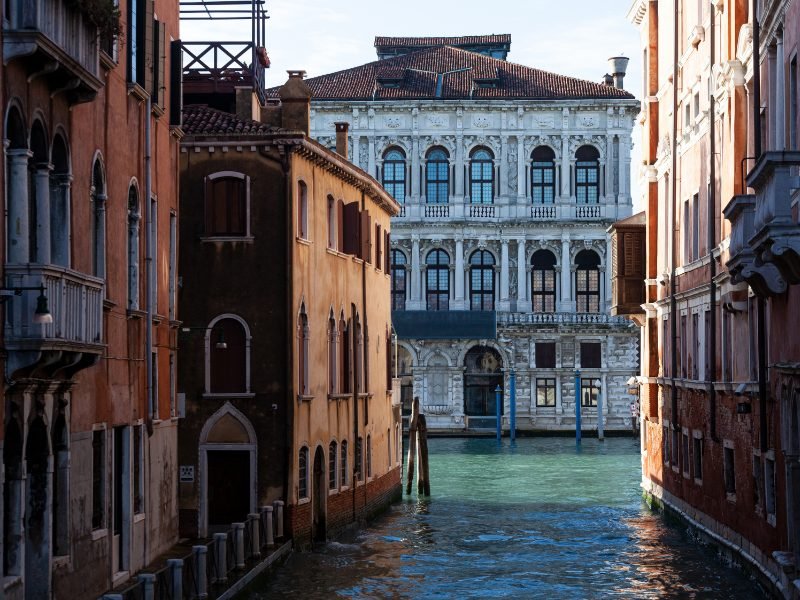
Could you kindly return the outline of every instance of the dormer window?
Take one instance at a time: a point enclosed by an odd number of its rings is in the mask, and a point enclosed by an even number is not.
[[[402,83],[402,79],[388,78],[378,78],[378,83],[382,88],[387,89],[399,89]]]
[[[483,89],[495,89],[500,86],[500,82],[499,78],[492,78],[490,79],[475,79],[474,82],[476,88]]]

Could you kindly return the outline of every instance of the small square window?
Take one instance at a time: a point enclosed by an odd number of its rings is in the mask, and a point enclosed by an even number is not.
[[[535,345],[535,356],[536,368],[556,368],[556,346],[554,342],[535,343]]]
[[[536,378],[536,407],[554,407],[556,401],[555,378]]]

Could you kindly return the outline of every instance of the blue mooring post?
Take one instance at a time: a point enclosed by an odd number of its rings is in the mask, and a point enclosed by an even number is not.
[[[581,402],[580,393],[580,370],[576,369],[575,372],[575,416],[576,420],[575,424],[576,430],[576,443],[581,444],[581,411],[580,400]]]
[[[511,443],[514,444],[516,436],[516,378],[514,370],[512,368],[510,375],[510,435]]]
[[[502,442],[501,441],[501,392],[502,392],[501,388],[498,384],[495,390],[496,398],[496,435],[498,443]]]

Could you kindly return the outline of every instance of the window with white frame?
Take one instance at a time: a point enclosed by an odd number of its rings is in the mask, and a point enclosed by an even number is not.
[[[309,498],[308,488],[309,490],[308,482],[309,470],[308,466],[309,458],[309,451],[308,447],[304,446],[299,450],[298,463],[298,497],[300,500]]]
[[[298,226],[297,234],[300,239],[309,239],[309,206],[308,191],[306,183],[302,181],[299,181],[297,194]]]
[[[128,198],[128,310],[139,310],[139,276],[140,254],[140,227],[141,215],[137,188],[133,184],[129,187]]]
[[[249,327],[245,321],[236,315],[226,314],[217,317],[209,323],[205,338],[206,372],[206,394],[250,394],[250,347],[251,339]]]

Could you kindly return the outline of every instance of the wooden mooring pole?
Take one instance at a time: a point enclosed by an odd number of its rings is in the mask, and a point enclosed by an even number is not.
[[[419,451],[419,457],[418,490],[418,495],[430,496],[430,488],[427,439],[427,433],[426,416],[423,414],[419,416],[417,431]]]
[[[414,476],[417,451],[417,431],[419,416],[419,398],[414,396],[412,407],[411,419],[409,423],[409,443],[407,464],[406,485],[405,494],[410,495]]]

